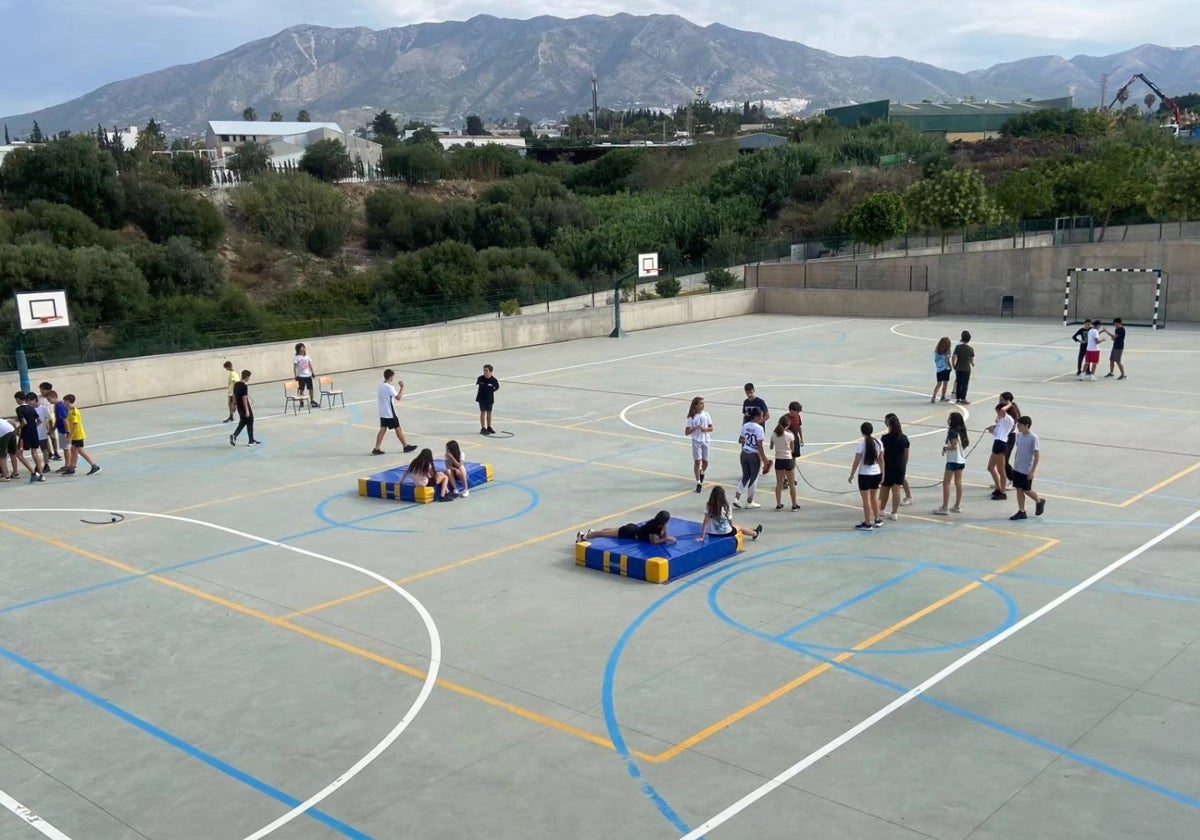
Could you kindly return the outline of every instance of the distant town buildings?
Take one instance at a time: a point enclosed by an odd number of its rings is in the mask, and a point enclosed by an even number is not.
[[[844,125],[852,127],[877,122],[907,124],[918,131],[941,135],[948,141],[977,141],[999,136],[1001,126],[1012,117],[1043,109],[1068,110],[1073,109],[1073,96],[1048,100],[1002,103],[990,102],[922,103],[893,103],[889,99],[827,109],[825,115]]]
[[[343,131],[338,123],[328,122],[208,121],[204,146],[210,151],[215,167],[225,168],[225,159],[234,154],[238,146],[246,142],[255,142],[266,145],[270,150],[272,166],[298,165],[307,147],[324,140],[336,139],[344,145],[352,161],[361,160],[365,168],[379,167],[383,148],[377,143]]]

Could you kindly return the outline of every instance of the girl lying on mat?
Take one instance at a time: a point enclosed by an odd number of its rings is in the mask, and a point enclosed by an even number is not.
[[[576,534],[576,541],[581,542],[595,538],[610,538],[644,542],[656,545],[676,543],[676,539],[668,534],[667,528],[670,517],[670,512],[663,510],[657,513],[653,519],[641,524],[631,523],[615,528],[581,531]]]

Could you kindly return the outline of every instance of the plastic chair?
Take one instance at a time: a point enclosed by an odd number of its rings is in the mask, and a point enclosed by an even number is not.
[[[1006,295],[1002,297],[1001,313],[1000,317],[1015,317],[1015,300],[1013,295]]]
[[[298,414],[300,407],[304,406],[311,414],[311,405],[309,395],[299,396],[299,383],[293,380],[284,382],[285,404],[285,414],[290,406],[294,414]]]
[[[328,398],[330,411],[334,406],[335,400],[340,400],[342,407],[345,407],[344,394],[342,390],[334,388],[334,378],[330,376],[324,376],[319,378],[319,383],[321,402],[323,406]]]

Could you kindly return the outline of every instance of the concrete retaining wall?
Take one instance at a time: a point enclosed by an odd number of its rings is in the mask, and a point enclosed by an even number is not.
[[[775,314],[785,314],[819,316],[842,316],[924,318],[928,316],[928,292],[820,289],[763,288],[763,311]]]

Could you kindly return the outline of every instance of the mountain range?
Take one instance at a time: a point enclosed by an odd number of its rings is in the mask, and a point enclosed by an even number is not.
[[[1171,96],[1200,90],[1200,46],[1173,49],[1146,44],[1111,56],[1035,57],[962,74],[903,57],[845,57],[797,43],[716,24],[702,27],[676,15],[617,15],[567,19],[545,16],[520,21],[483,15],[460,22],[428,23],[379,30],[299,25],[201,62],[177,66],[109,84],[76,99],[34,112],[1,118],[14,136],[27,135],[36,119],[44,132],[87,130],[98,125],[143,125],[153,117],[174,133],[198,132],[209,119],[237,119],[248,105],[263,119],[274,110],[290,119],[303,108],[315,119],[337,119],[349,128],[364,124],[384,108],[404,118],[460,124],[469,113],[487,120],[521,114],[535,120],[590,111],[592,72],[598,77],[600,107],[671,108],[701,95],[712,103],[764,102],[772,113],[811,113],[826,107],[885,98],[897,101],[1016,100],[1074,96],[1079,107],[1099,104],[1102,78],[1107,75],[1107,99],[1135,73],[1144,73]]]

